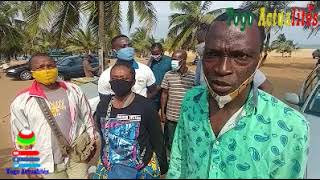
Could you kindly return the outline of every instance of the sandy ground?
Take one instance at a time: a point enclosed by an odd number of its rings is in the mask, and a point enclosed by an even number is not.
[[[298,92],[302,83],[306,77],[311,71],[315,64],[315,60],[311,58],[312,49],[301,49],[294,53],[293,53],[291,58],[282,58],[280,54],[275,53],[271,53],[265,64],[263,65],[262,70],[274,86],[274,95],[279,98],[283,100],[284,92]],[[23,178],[23,176],[15,176],[6,175],[5,170],[6,167],[11,167],[11,154],[12,148],[10,137],[10,122],[9,107],[16,94],[21,90],[31,84],[31,81],[25,81],[13,80],[8,78],[2,73],[0,73],[1,78],[0,79],[1,88],[0,92],[0,162],[0,179],[5,178],[11,179],[16,178]],[[190,69],[195,70],[195,66],[192,66],[191,63],[195,56],[191,53],[188,53],[188,64],[190,64]]]

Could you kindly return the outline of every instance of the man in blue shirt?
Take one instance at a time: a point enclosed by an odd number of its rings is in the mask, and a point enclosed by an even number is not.
[[[170,71],[171,69],[171,58],[168,56],[164,55],[162,45],[159,43],[153,43],[151,47],[151,55],[148,65],[149,63],[149,65],[151,69],[154,74],[156,80],[156,84],[158,93],[152,98],[156,108],[159,112],[161,106],[160,105],[161,88],[160,86],[166,72]]]

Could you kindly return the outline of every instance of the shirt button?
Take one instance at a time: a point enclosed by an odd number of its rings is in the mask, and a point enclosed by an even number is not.
[[[215,143],[216,145],[220,145],[218,144],[221,142],[217,141]]]

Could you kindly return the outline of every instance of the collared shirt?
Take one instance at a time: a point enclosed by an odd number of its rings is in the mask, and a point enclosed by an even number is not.
[[[155,76],[156,82],[156,84],[160,86],[166,72],[167,72],[171,70],[171,58],[169,56],[163,55],[159,61],[154,60],[150,60],[152,61],[150,67]]]
[[[165,75],[161,85],[161,88],[167,89],[168,91],[168,99],[166,109],[166,118],[171,121],[178,121],[179,117],[181,104],[184,96],[186,92],[194,86],[194,73],[190,71],[188,71],[182,75],[181,73],[172,71],[168,71]]]
[[[208,89],[204,86],[198,86],[187,92],[182,104],[180,118],[176,130],[171,153],[170,164],[167,178],[200,178],[204,179],[213,178],[303,178],[306,166],[309,141],[309,126],[305,118],[298,112],[274,97],[260,90],[251,90],[247,100],[239,117],[234,127],[217,138],[212,131],[209,116]]]

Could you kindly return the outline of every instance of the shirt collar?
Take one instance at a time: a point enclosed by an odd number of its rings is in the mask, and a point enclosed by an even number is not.
[[[249,95],[246,102],[245,102],[242,116],[249,116],[253,114],[256,114],[258,106],[258,88],[252,85],[250,91]],[[197,88],[201,88],[200,89],[195,95],[193,100],[197,103],[205,113],[209,113],[209,104],[208,100],[209,92],[206,85],[201,85],[201,86]]]
[[[135,69],[139,69],[139,66],[137,62],[135,61],[137,60],[133,60],[132,68],[133,67]]]
[[[41,97],[47,99],[46,95],[45,94],[43,89],[41,88],[40,83],[35,80],[34,80],[30,88],[29,89],[29,96],[34,96]],[[57,81],[60,87],[61,87],[66,90],[67,90],[67,87],[65,82],[61,81]]]

